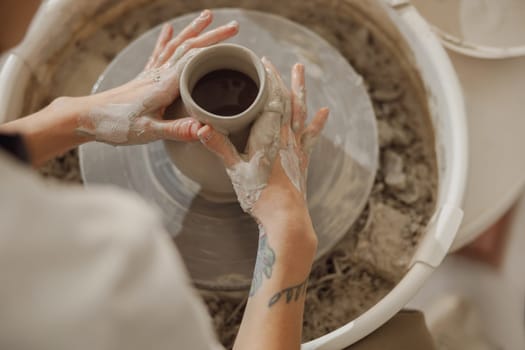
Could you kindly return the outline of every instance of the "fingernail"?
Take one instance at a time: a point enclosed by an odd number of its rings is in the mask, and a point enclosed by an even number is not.
[[[232,27],[237,28],[239,27],[239,23],[235,20],[230,21],[227,25],[228,27]]]
[[[211,130],[209,126],[205,125],[197,131],[197,135],[201,142],[206,143],[208,142],[211,136]]]
[[[190,128],[190,132],[193,137],[197,136],[197,133],[201,126],[199,122],[197,121],[193,121],[191,126]]]
[[[200,14],[201,19],[202,18],[206,18],[210,16],[211,15],[211,11],[208,9],[203,10]]]

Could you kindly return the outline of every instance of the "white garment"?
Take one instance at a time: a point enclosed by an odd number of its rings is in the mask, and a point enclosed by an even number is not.
[[[196,350],[222,349],[215,337],[204,305],[192,289],[181,260],[170,238],[164,231],[159,214],[136,196],[113,188],[83,188],[45,183],[27,168],[23,167],[0,151],[0,349],[83,350],[145,349]]]

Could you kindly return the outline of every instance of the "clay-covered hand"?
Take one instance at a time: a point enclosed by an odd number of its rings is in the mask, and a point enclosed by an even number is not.
[[[209,126],[204,126],[197,132],[202,143],[222,159],[233,184],[241,206],[243,210],[253,215],[258,219],[262,219],[257,211],[264,211],[259,202],[265,193],[274,189],[290,191],[305,205],[307,172],[310,152],[321,132],[328,117],[328,109],[324,108],[319,111],[309,126],[305,126],[307,113],[306,108],[304,66],[300,64],[295,65],[292,71],[292,90],[291,94],[282,81],[280,75],[272,64],[267,60],[263,59],[266,68],[269,84],[269,97],[264,112],[256,121],[251,130],[245,153],[239,154],[228,138]]]
[[[306,199],[306,184],[309,161],[311,152],[319,137],[327,120],[329,113],[328,108],[322,108],[318,111],[309,125],[306,125],[307,113],[305,77],[304,65],[296,64],[292,70],[292,118],[284,120],[281,128],[280,137],[280,145],[278,157],[279,162],[274,167],[271,179],[273,183],[279,182],[279,186],[287,185],[290,181],[297,191]],[[286,179],[282,179],[277,175],[282,172],[286,173]],[[275,66],[270,65],[270,68],[276,72]],[[279,79],[280,84],[283,85],[282,79]]]
[[[199,122],[190,118],[183,118],[170,121],[161,119],[165,110],[179,95],[179,79],[186,62],[197,52],[203,48],[225,40],[237,34],[239,27],[237,22],[233,21],[214,30],[201,34],[210,24],[213,18],[211,11],[206,10],[177,36],[173,37],[173,27],[167,24],[163,27],[155,48],[143,72],[135,79],[119,87],[89,97],[85,103],[84,111],[78,118],[78,126],[77,131],[91,136],[100,141],[116,145],[131,144],[141,144],[163,139],[186,141],[197,140],[197,131],[201,126]]]

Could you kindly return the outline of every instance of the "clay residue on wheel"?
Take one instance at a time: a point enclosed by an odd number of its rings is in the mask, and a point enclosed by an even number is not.
[[[243,7],[277,13],[303,24],[315,31],[340,50],[362,76],[372,99],[377,118],[380,144],[380,166],[367,207],[345,238],[328,254],[316,262],[311,275],[306,304],[303,336],[305,341],[321,336],[349,322],[367,310],[391,290],[403,275],[435,206],[437,185],[436,159],[429,115],[419,83],[410,78],[413,73],[393,46],[380,33],[369,29],[356,18],[356,13],[346,1],[313,1],[291,0],[284,4],[262,0],[203,0],[185,1],[157,0],[148,2],[146,6],[133,10],[105,25],[103,29],[84,36],[83,40],[73,42],[61,52],[61,56],[54,59],[48,82],[42,82],[47,89],[35,91],[33,99],[41,102],[34,107],[41,106],[51,98],[66,94],[88,94],[101,71],[125,45],[152,26],[171,18],[207,7]],[[228,347],[232,344],[242,317],[247,295],[240,293],[222,293],[202,292],[221,341]],[[80,180],[76,152],[71,152],[66,156],[52,162],[43,169],[46,174],[67,180]]]

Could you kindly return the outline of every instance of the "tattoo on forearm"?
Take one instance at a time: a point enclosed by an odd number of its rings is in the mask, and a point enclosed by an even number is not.
[[[289,304],[292,300],[297,301],[299,300],[301,296],[306,294],[308,278],[301,283],[284,289],[280,291],[275,294],[270,298],[268,303],[268,307],[272,307],[275,304],[280,301],[282,296],[285,295],[286,304]]]
[[[254,270],[254,274],[249,296],[255,295],[255,294],[262,284],[264,275],[267,279],[271,279],[274,263],[275,265],[276,257],[274,250],[269,246],[268,242],[268,238],[262,227],[260,229],[261,231],[255,267]]]

